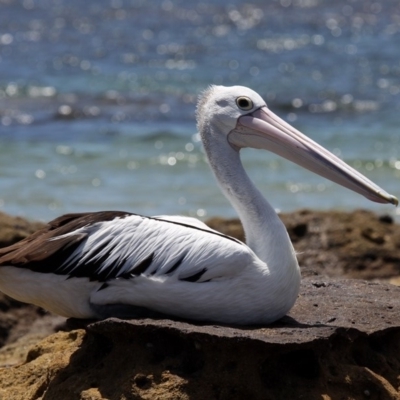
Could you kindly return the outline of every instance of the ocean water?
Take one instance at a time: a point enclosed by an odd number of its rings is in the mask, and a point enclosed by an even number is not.
[[[326,0],[233,1],[55,0],[0,0],[0,211],[46,221],[64,213],[107,209],[124,210],[150,215],[179,214],[208,218],[215,215],[231,217],[236,214],[218,188],[206,162],[196,129],[194,114],[197,95],[210,84],[245,85],[259,91],[274,112],[358,169],[390,193],[400,196],[400,4],[398,0],[339,0],[334,2]],[[362,207],[400,218],[399,212],[391,206],[379,205],[264,151],[246,150],[242,155],[245,168],[257,185],[277,210],[289,211],[301,208],[350,210]]]

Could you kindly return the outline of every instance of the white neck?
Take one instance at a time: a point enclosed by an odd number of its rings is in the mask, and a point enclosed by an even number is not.
[[[270,273],[277,272],[282,275],[287,271],[298,273],[298,266],[294,250],[285,227],[273,208],[254,185],[246,173],[240,159],[239,152],[226,143],[213,142],[211,146],[206,139],[204,145],[210,164],[223,192],[238,213],[244,228],[247,244],[262,261],[266,263]],[[226,140],[223,136],[221,140]]]

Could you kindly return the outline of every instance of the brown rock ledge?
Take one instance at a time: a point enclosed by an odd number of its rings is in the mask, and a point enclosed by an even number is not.
[[[43,227],[44,224],[39,222],[30,221],[24,218],[20,217],[13,216],[0,212],[0,247],[5,247],[15,243],[23,239],[32,233]]]
[[[130,321],[112,319],[88,324],[86,328],[52,335],[30,349],[26,361],[22,365],[0,369],[0,397],[14,400],[133,399],[315,399],[400,399],[400,288],[390,285],[363,281],[305,278],[299,299],[289,316],[269,327],[231,327],[188,323],[179,321],[149,319]]]

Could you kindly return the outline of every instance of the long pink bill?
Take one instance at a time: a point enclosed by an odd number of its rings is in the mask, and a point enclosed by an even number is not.
[[[229,142],[238,147],[248,147],[268,150],[336,183],[356,192],[375,202],[398,205],[398,199],[389,194],[360,173],[333,154],[288,124],[264,106],[251,114],[240,117],[236,128],[229,133]]]

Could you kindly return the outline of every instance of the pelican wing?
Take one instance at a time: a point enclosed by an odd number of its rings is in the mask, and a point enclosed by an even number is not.
[[[176,215],[162,215],[153,217],[154,218],[172,222],[176,222],[176,223],[184,225],[188,225],[206,230],[214,232],[217,232],[198,219],[191,217],[182,216]]]
[[[187,282],[202,282],[234,276],[255,257],[251,250],[241,242],[211,229],[200,222],[193,224],[192,219],[171,217],[146,217],[130,213],[110,211],[84,214],[69,214],[52,221],[44,228],[21,242],[0,251],[0,265],[12,266],[29,269],[36,272],[50,273],[72,277],[86,277],[93,281],[105,282],[114,279],[129,279],[142,274],[151,277],[165,276]]]

